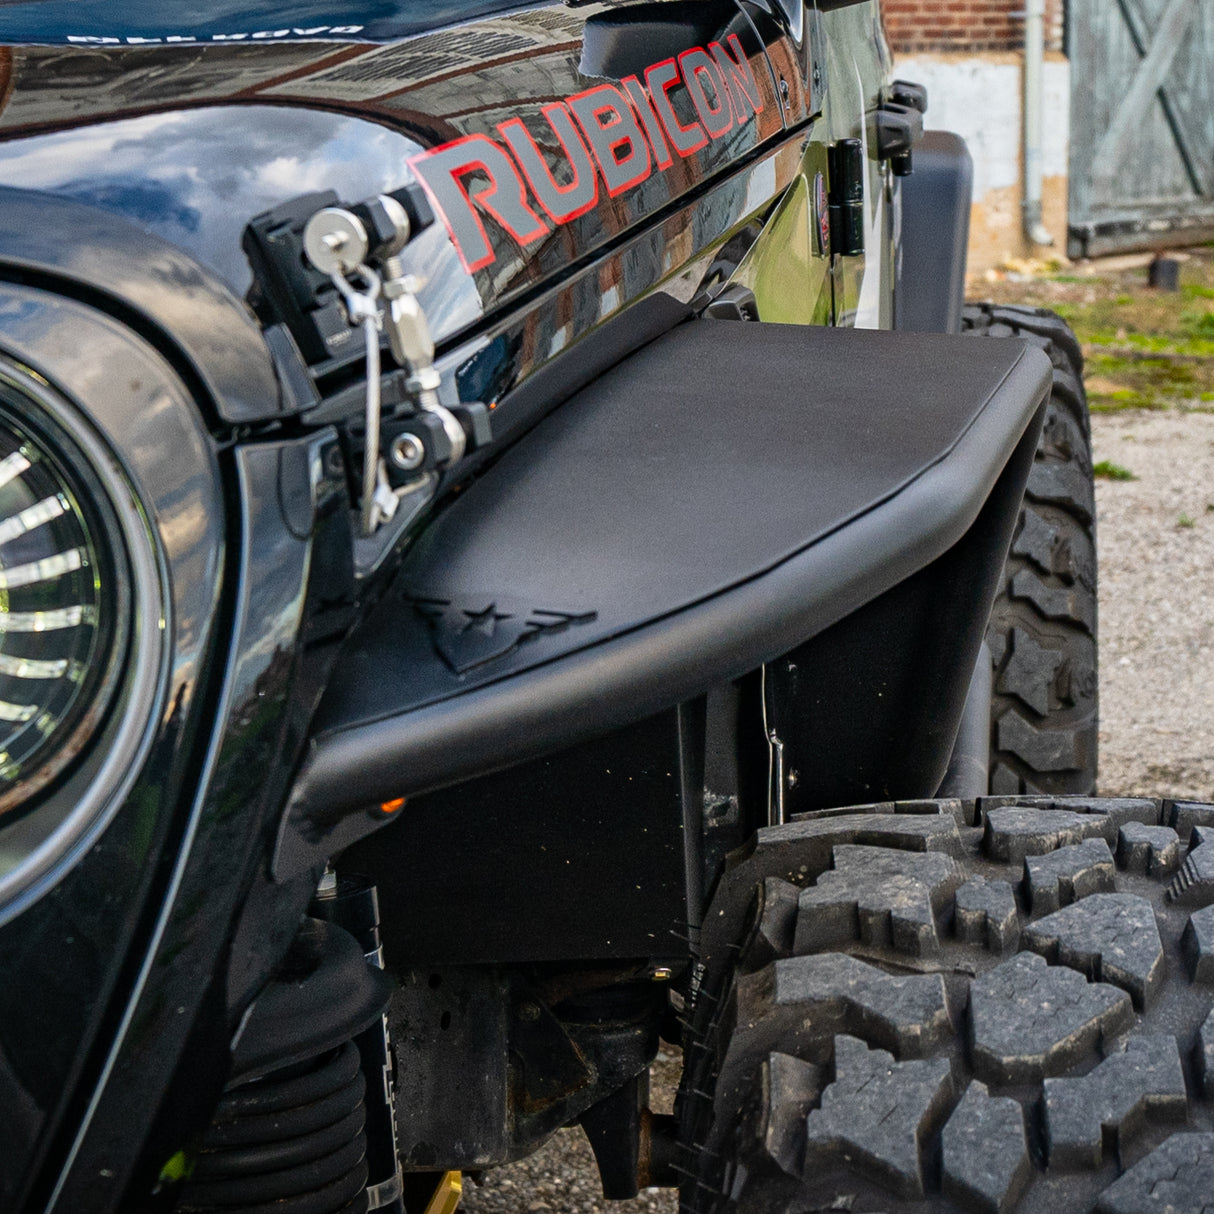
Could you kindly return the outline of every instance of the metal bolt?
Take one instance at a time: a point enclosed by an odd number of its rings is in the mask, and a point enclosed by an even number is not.
[[[541,1015],[541,1009],[538,1003],[529,1000],[522,1003],[519,1008],[519,1018],[526,1022],[534,1022],[539,1020]]]
[[[425,448],[421,440],[411,433],[402,433],[392,441],[389,451],[389,456],[393,464],[402,471],[409,472],[414,471],[421,467],[426,457]]]

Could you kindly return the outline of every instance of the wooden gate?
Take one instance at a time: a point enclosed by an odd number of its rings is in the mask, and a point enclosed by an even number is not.
[[[1214,236],[1214,0],[1069,0],[1068,43],[1072,82],[1069,221],[1069,254],[1083,256],[1197,242]]]

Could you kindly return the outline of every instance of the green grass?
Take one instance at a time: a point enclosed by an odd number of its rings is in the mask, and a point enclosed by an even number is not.
[[[1195,527],[1195,521],[1189,514],[1181,512],[1176,524],[1178,528],[1187,529]]]
[[[1208,324],[1203,320],[1193,325],[1195,332],[1173,336],[1163,334],[1141,333],[1123,327],[1118,329],[1084,327],[1080,317],[1067,316],[1067,319],[1085,344],[1153,353],[1179,355],[1183,357],[1206,358],[1214,356],[1214,326],[1210,327],[1211,337],[1202,335]]]
[[[1214,257],[1204,250],[1193,250],[1181,266],[1181,291],[1165,293],[1147,286],[1147,268],[1085,275],[1065,272],[1064,267],[1029,282],[1002,283],[995,289],[999,300],[1052,308],[1070,322],[1085,349],[1085,376],[1090,404],[1093,411],[1152,410],[1208,411],[1214,402]]]
[[[1207,406],[1214,400],[1214,341],[1189,338],[1177,340],[1155,335],[1107,333],[1088,334],[1085,374],[1090,402],[1093,408],[1104,411],[1129,408],[1168,409],[1192,409]]]
[[[1136,392],[1128,389],[1118,389],[1111,392],[1089,392],[1088,397],[1089,409],[1093,412],[1116,412],[1126,410],[1162,410],[1170,407],[1153,394]]]
[[[1110,460],[1103,460],[1096,463],[1093,468],[1093,474],[1098,478],[1120,481],[1133,481],[1139,479],[1129,469]]]
[[[1096,349],[1086,359],[1086,372],[1088,377],[1113,376],[1123,379],[1129,384],[1141,382],[1178,390],[1188,390],[1199,383],[1205,369],[1199,360],[1190,360],[1185,356]]]

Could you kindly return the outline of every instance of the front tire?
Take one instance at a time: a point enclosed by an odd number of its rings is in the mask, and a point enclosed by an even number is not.
[[[986,640],[995,665],[991,712],[990,793],[999,794],[1034,793],[1092,795],[1096,788],[1098,731],[1096,520],[1090,422],[1083,382],[1083,357],[1075,335],[1061,318],[1047,310],[973,303],[963,310],[963,332],[974,336],[1018,337],[1040,346],[1053,363],[1053,386],[1042,433],[998,597],[993,608]]]
[[[704,927],[704,973],[687,1040],[687,1068],[678,1105],[685,1145],[682,1214],[802,1214],[812,1211],[1149,1212],[1207,1210],[1214,1171],[1214,806],[1135,799],[986,798],[979,802],[931,801],[830,810],[762,831],[723,877]]]

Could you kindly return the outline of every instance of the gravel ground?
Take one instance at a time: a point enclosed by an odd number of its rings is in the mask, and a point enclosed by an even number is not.
[[[1139,478],[1132,481],[1098,481],[1098,517],[1101,740],[1099,783],[1101,792],[1214,798],[1214,414],[1172,412],[1096,414],[1093,419],[1095,459],[1114,462]]]
[[[678,1202],[674,1190],[652,1189],[632,1201],[608,1202],[602,1196],[597,1170],[587,1139],[580,1129],[563,1129],[536,1154],[516,1164],[487,1173],[480,1187],[466,1177],[461,1211],[471,1214],[623,1214],[676,1214]],[[670,1113],[682,1066],[678,1052],[665,1047],[652,1070],[651,1105],[655,1112]]]
[[[1127,468],[1137,480],[1097,482],[1100,578],[1101,714],[1100,790],[1107,794],[1175,795],[1203,799],[1214,798],[1214,415],[1198,412],[1123,412],[1093,416],[1095,457]],[[672,1191],[651,1191],[630,1202],[608,1203],[602,1199],[592,1155],[581,1130],[564,1130],[533,1158],[486,1175],[482,1188],[468,1182],[462,1209],[472,1214],[623,1214],[673,1213],[678,1206]],[[655,1107],[668,1106],[678,1074],[677,1058],[662,1057],[654,1080]]]

